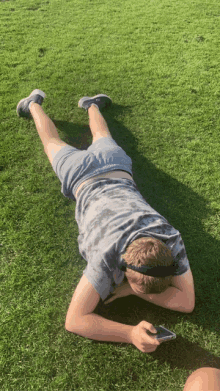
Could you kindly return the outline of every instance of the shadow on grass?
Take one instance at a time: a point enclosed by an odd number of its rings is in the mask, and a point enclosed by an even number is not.
[[[179,322],[182,316],[187,320],[191,320],[197,324],[200,324],[199,320],[195,314],[183,314],[165,309],[145,301],[135,296],[129,296],[129,297],[118,299],[113,302],[106,305],[100,301],[94,312],[107,319],[117,322],[130,325],[137,325],[140,321],[145,320],[155,326],[163,325],[172,331],[176,323]],[[211,367],[220,369],[220,358],[201,347],[196,343],[191,342],[190,340],[177,334],[176,339],[162,343],[153,353],[150,353],[152,357],[156,359],[161,365],[165,363],[169,364],[172,369],[178,368],[188,370],[189,372],[202,367]],[[92,341],[95,343],[108,343],[110,342]],[[113,343],[119,346],[122,345],[119,343]]]
[[[52,119],[52,120],[57,128],[65,133],[65,136],[61,139],[70,145],[75,147],[81,150],[86,150],[92,143],[92,137],[89,125],[79,125],[65,121],[60,121],[56,119]]]
[[[150,205],[168,220],[170,224],[180,231],[183,239],[194,278],[196,297],[196,307],[192,314],[184,314],[164,309],[147,302],[134,296],[117,300],[106,306],[100,301],[94,312],[108,319],[125,324],[135,325],[144,319],[156,326],[161,324],[172,330],[172,326],[179,322],[180,316],[184,316],[192,322],[219,335],[219,326],[220,322],[218,301],[219,293],[217,289],[220,278],[219,274],[218,257],[220,250],[219,242],[204,231],[202,221],[214,213],[209,207],[207,201],[187,186],[182,184],[159,169],[136,149],[137,142],[134,135],[122,124],[116,118],[131,111],[131,107],[123,107],[114,104],[108,111],[103,110],[103,114],[108,124],[112,136],[131,158],[133,163],[133,177],[141,194]],[[170,363],[171,367],[177,367],[192,370],[206,366],[220,368],[220,358],[208,352],[191,341],[178,335],[175,340],[161,344],[157,350],[151,354],[162,363],[165,361]],[[54,124],[65,133],[64,141],[80,149],[87,149],[92,142],[89,125],[81,126],[71,123],[54,119]],[[93,343],[103,343],[95,341]]]

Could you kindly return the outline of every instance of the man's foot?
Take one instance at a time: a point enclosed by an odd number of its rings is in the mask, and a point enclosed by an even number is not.
[[[43,101],[46,96],[46,94],[42,91],[38,89],[34,89],[29,96],[19,101],[16,111],[18,116],[23,117],[31,118],[31,115],[29,107],[29,103],[32,101],[40,105],[42,105]]]
[[[98,95],[91,97],[87,97],[87,96],[80,99],[78,103],[78,107],[83,108],[86,110],[93,104],[97,105],[99,109],[101,109],[105,107],[109,107],[110,106],[112,102],[111,98],[104,94],[98,94]]]

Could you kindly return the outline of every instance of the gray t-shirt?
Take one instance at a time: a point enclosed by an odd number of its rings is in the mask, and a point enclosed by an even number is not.
[[[123,178],[114,179],[110,178],[98,178],[84,184],[78,193],[76,204],[75,215],[79,230],[78,242],[80,255],[87,261],[87,265],[83,273],[99,294],[103,301],[107,298],[124,279],[124,272],[118,268],[118,260],[121,254],[125,252],[128,245],[140,237],[147,237],[151,236],[160,240],[166,244],[171,251],[173,257],[178,268],[175,275],[180,275],[186,272],[190,267],[183,241],[179,232],[161,215],[150,206],[139,192],[135,183],[131,180]]]

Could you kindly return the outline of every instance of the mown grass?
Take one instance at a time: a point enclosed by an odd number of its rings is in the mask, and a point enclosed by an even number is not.
[[[220,154],[219,141],[219,99],[220,95],[219,34],[220,6],[218,2],[165,0],[143,1],[69,0],[10,0],[0,2],[0,50],[1,76],[0,91],[1,161],[1,225],[0,229],[1,269],[1,389],[5,391],[35,390],[97,390],[101,391],[132,390],[182,391],[188,375],[198,368],[205,366],[220,368],[219,311],[220,302],[219,285],[219,230],[220,226],[219,171]],[[112,320],[135,325],[144,319],[156,325],[161,324],[178,334],[176,340],[162,345],[153,354],[143,354],[132,345],[100,342],[91,340],[66,332],[64,328],[65,317],[71,297],[87,263],[79,255],[77,241],[78,229],[74,218],[75,204],[61,194],[59,182],[48,161],[33,122],[18,118],[16,114],[16,103],[37,87],[48,94],[42,107],[55,123],[63,140],[82,149],[88,148],[92,140],[86,112],[77,108],[77,102],[82,96],[106,93],[113,99],[113,106],[103,113],[114,138],[132,159],[134,178],[143,197],[182,234],[193,274],[196,292],[196,309],[190,314],[172,312],[143,301],[134,296],[116,301],[106,307],[100,304],[95,311]]]

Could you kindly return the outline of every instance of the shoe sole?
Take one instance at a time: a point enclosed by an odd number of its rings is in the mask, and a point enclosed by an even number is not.
[[[24,98],[21,100],[19,102],[16,109],[17,114],[19,117],[18,110],[19,106],[27,99],[34,95],[39,95],[43,97],[43,100],[46,96],[46,95],[42,90],[36,89],[34,90],[33,90],[29,96],[25,98]]]
[[[78,107],[81,108],[83,108],[83,106],[82,106],[84,102],[84,101],[97,98],[102,97],[110,99],[112,103],[112,101],[111,98],[108,96],[104,94],[98,94],[98,95],[91,97],[87,97],[87,96],[80,99],[78,103]]]

